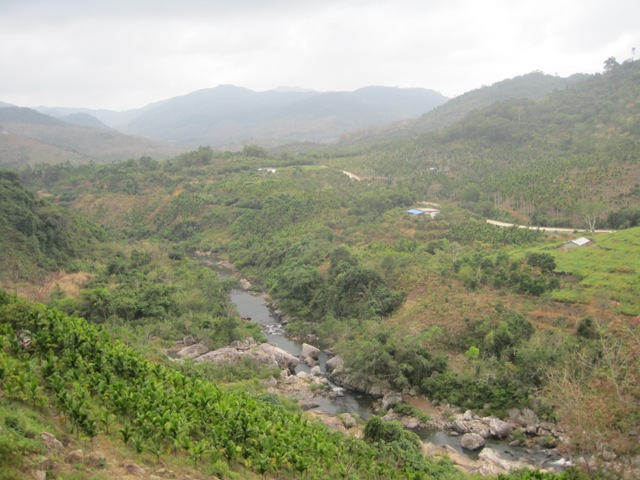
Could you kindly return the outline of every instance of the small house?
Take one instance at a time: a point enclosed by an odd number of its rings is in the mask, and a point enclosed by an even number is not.
[[[407,213],[418,216],[420,215],[424,215],[424,213],[426,213],[419,209],[411,209],[407,210]]]
[[[585,237],[580,237],[564,243],[563,242],[562,249],[564,250],[568,250],[573,248],[586,246],[592,244],[593,242],[589,239]]]
[[[433,208],[414,208],[407,210],[407,213],[418,216],[426,215],[432,217],[430,218],[435,218],[436,216],[440,214],[440,210]]]

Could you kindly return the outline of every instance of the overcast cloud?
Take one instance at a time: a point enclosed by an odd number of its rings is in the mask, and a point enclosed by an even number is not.
[[[636,0],[363,0],[227,0],[108,0],[0,0],[0,101],[31,107],[38,105],[120,109],[137,108],[159,100],[222,84],[232,84],[262,91],[285,85],[324,91],[352,90],[369,85],[432,88],[451,98],[481,86],[536,70],[563,76],[601,71],[604,60],[612,55],[621,62],[632,57],[632,48],[640,46],[640,3]]]

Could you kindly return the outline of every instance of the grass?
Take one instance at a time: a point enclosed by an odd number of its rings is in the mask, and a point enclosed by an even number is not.
[[[569,287],[554,292],[553,299],[566,302],[585,303],[595,299],[604,308],[612,307],[622,314],[629,315],[640,315],[640,227],[595,237],[595,245],[572,249],[565,252],[558,251],[554,256],[557,264],[556,271],[572,275],[578,281]]]
[[[35,458],[44,453],[44,447],[39,437],[39,433],[43,431],[51,431],[50,426],[45,426],[30,408],[8,400],[0,397],[0,479],[19,479],[24,478],[24,469],[29,459]]]

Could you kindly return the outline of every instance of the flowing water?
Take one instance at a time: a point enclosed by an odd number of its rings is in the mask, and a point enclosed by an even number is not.
[[[280,322],[272,316],[262,296],[256,296],[244,291],[234,290],[229,296],[238,309],[240,316],[249,318],[262,326],[264,334],[268,342],[297,357],[301,356],[302,344],[287,338]],[[336,391],[342,395],[331,399],[321,395],[312,398],[313,402],[319,405],[317,409],[330,414],[349,413],[355,414],[365,419],[371,415],[373,399],[369,396],[335,386]],[[329,358],[326,353],[321,353],[319,360],[320,369],[324,372],[326,360]],[[296,367],[296,373],[300,371],[310,371],[310,367],[302,363]]]
[[[302,349],[302,344],[288,338],[280,321],[272,315],[263,297],[241,290],[233,290],[230,294],[230,299],[235,305],[241,317],[249,318],[262,326],[263,332],[268,342],[297,357],[301,355]],[[316,396],[311,400],[319,405],[316,409],[332,415],[343,413],[355,414],[364,420],[372,416],[372,407],[374,400],[371,396],[335,386],[336,391],[341,391],[341,396],[330,398],[323,396]],[[511,447],[506,441],[487,439],[486,446],[495,450],[506,460],[523,460],[540,467],[548,466],[548,462],[557,459],[549,456],[546,450],[539,448],[533,450],[522,447]],[[460,437],[453,436],[443,431],[431,430],[422,430],[416,432],[424,442],[428,442],[439,447],[449,446],[470,459],[477,460],[479,451],[473,452],[463,449],[460,445]],[[221,278],[233,278],[233,272],[229,269],[213,263],[203,261],[202,263],[215,269]],[[325,372],[325,362],[329,357],[323,352],[319,358],[321,371]],[[302,363],[296,368],[296,372],[311,370],[306,364]]]

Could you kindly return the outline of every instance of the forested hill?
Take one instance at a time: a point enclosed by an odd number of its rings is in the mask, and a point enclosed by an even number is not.
[[[124,160],[146,156],[162,159],[174,156],[182,152],[180,148],[143,138],[127,135],[100,125],[98,121],[86,116],[73,116],[65,121],[48,116],[31,109],[8,106],[0,108],[0,167],[16,167],[39,163],[58,163],[64,161],[75,163],[83,163],[92,160],[105,161]]]
[[[0,264],[3,283],[12,284],[24,278],[37,276],[38,271],[69,267],[71,261],[86,253],[99,232],[98,228],[90,226],[87,222],[80,222],[61,209],[38,197],[24,187],[16,174],[0,169],[0,236],[2,243],[0,250]]]
[[[613,65],[606,73],[594,75],[570,86],[551,92],[537,100],[528,98],[508,99],[468,113],[462,120],[436,131],[423,130],[419,135],[401,140],[383,141],[372,147],[361,144],[361,152],[366,152],[361,173],[373,172],[399,181],[419,184],[431,199],[463,199],[475,205],[477,211],[487,216],[495,214],[494,208],[510,211],[523,221],[541,224],[576,226],[584,212],[583,207],[601,214],[639,205],[640,151],[640,62],[629,61]],[[346,147],[352,156],[355,147]]]
[[[301,141],[324,142],[335,141],[344,132],[406,118],[415,118],[445,102],[447,98],[433,90],[380,87],[367,87],[351,92],[272,91],[258,92],[230,85],[226,85],[194,92],[162,102],[154,108],[150,108],[126,123],[116,127],[125,132],[192,147],[203,145],[228,148],[249,143],[258,143],[268,146]]]
[[[383,135],[392,138],[408,138],[427,131],[440,129],[464,118],[468,113],[491,105],[500,101],[516,98],[538,99],[553,91],[564,89],[589,77],[584,74],[574,74],[567,78],[545,74],[539,71],[534,72],[497,82],[489,86],[484,86],[465,93],[450,100],[438,107],[423,114],[420,118],[397,125],[385,125],[375,129],[370,129],[352,133],[343,137],[342,142],[351,142]]]

